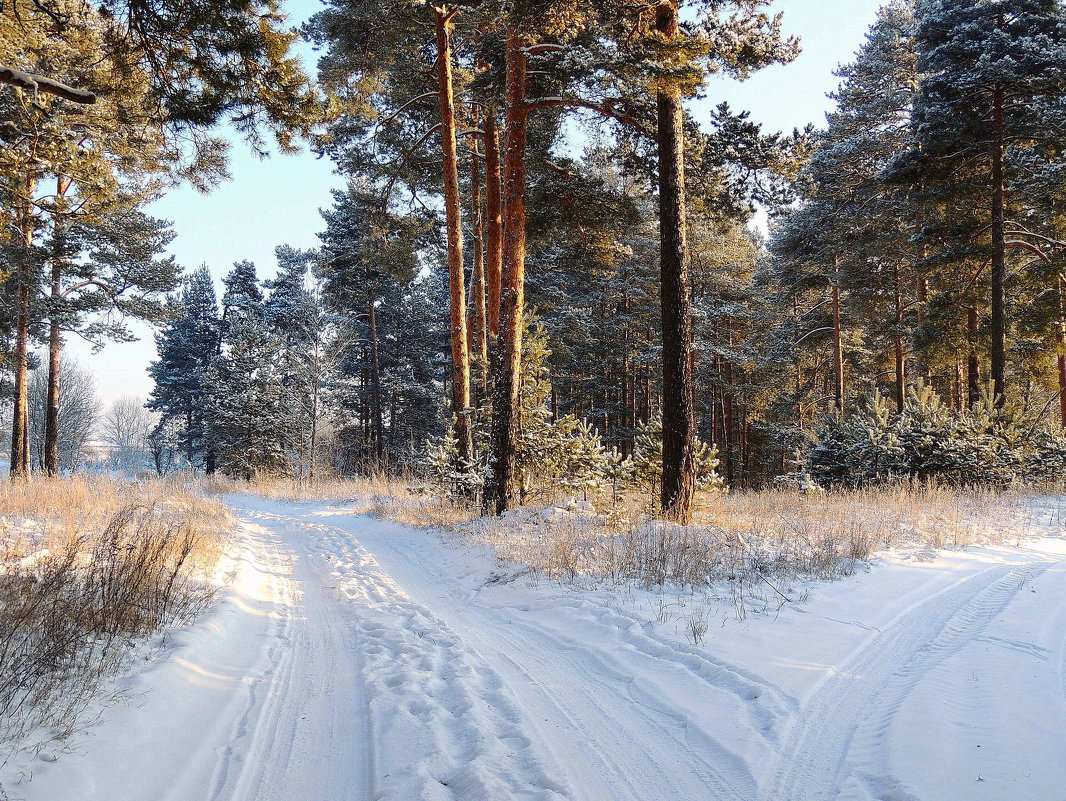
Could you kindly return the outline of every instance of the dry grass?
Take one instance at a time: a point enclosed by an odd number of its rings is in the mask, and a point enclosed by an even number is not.
[[[223,478],[204,479],[202,485],[207,491],[220,494],[231,493],[251,493],[272,499],[295,501],[328,501],[347,507],[352,514],[370,515],[412,526],[450,529],[475,518],[477,513],[474,508],[427,491],[421,479],[406,477],[373,476],[363,477],[322,479],[313,484],[289,479],[258,479],[252,482],[236,481]]]
[[[206,580],[216,565],[229,520],[224,506],[193,491],[182,482],[132,484],[104,479],[77,478],[6,484],[0,487],[0,519],[5,527],[0,540],[0,758],[51,739],[67,737],[82,725],[103,680],[117,672],[132,647],[154,633],[193,618],[212,598],[215,586]]]
[[[880,549],[950,547],[1018,540],[1049,525],[1062,525],[1062,520],[1037,520],[1033,513],[1039,501],[1031,495],[902,486],[849,492],[804,494],[785,490],[703,495],[692,525],[684,526],[652,519],[640,511],[643,500],[627,498],[604,502],[605,515],[581,511],[517,510],[499,519],[479,519],[458,527],[469,539],[494,546],[503,560],[525,566],[534,575],[569,583],[581,579],[656,586],[731,586],[733,594],[759,591],[785,599],[778,585],[801,579],[830,579],[849,574]]]
[[[492,546],[503,561],[521,566],[535,582],[539,577],[566,582],[605,581],[646,586],[725,587],[741,615],[747,599],[756,594],[781,601],[791,582],[804,579],[833,579],[850,573],[879,550],[905,547],[923,549],[1018,540],[1051,524],[1061,527],[1063,520],[1036,520],[1033,515],[1040,499],[1031,493],[907,485],[844,492],[810,493],[782,490],[700,494],[692,524],[684,527],[652,518],[648,497],[634,493],[588,498],[595,509],[582,511],[580,503],[560,495],[553,506],[519,508],[499,518],[481,518],[476,509],[427,492],[418,479],[380,477],[324,480],[311,486],[287,480],[244,482],[212,481],[211,488],[221,492],[250,492],[285,500],[328,500],[345,505],[352,514],[369,514],[406,524],[451,530],[472,543]],[[693,639],[701,636],[697,625]]]

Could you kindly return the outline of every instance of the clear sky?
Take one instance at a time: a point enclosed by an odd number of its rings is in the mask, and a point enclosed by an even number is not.
[[[235,142],[231,167],[232,180],[206,196],[189,189],[176,189],[152,206],[151,213],[173,222],[177,235],[170,249],[186,269],[206,263],[218,278],[227,272],[235,260],[250,259],[256,263],[261,277],[274,275],[274,247],[284,242],[300,248],[315,246],[321,223],[318,209],[330,206],[330,189],[341,184],[330,163],[306,153],[259,160]],[[784,30],[802,38],[803,53],[790,65],[768,68],[742,83],[717,78],[708,86],[707,99],[691,108],[697,118],[719,102],[726,101],[735,109],[747,109],[770,130],[789,130],[811,123],[822,124],[830,104],[825,95],[836,86],[835,67],[850,60],[883,0],[777,0],[772,7],[784,13]],[[68,353],[96,375],[100,397],[106,404],[123,395],[147,396],[152,386],[145,369],[156,356],[151,330],[146,326],[138,326],[139,342],[110,344],[97,355],[75,337],[68,342]],[[286,4],[294,22],[302,22],[319,7],[319,0],[291,0]]]

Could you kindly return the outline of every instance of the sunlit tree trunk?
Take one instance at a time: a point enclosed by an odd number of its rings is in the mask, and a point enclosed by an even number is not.
[[[663,435],[661,503],[664,514],[683,523],[688,521],[695,493],[696,476],[692,362],[689,355],[692,339],[691,303],[686,225],[683,109],[680,88],[667,85],[657,93],[657,128],[659,151],[660,254],[663,379],[663,398],[662,409]],[[670,1],[659,4],[656,10],[656,30],[671,38],[678,34],[678,8]]]
[[[470,291],[470,315],[469,328],[471,357],[477,363],[480,379],[479,396],[483,397],[488,387],[488,348],[484,232],[482,208],[481,175],[481,159],[476,147],[472,150],[470,162],[470,197],[473,227],[472,233],[473,257]]]
[[[447,241],[447,254],[449,270],[452,377],[451,409],[456,447],[456,468],[461,471],[468,471],[472,464],[472,441],[470,425],[470,372],[466,326],[465,291],[456,133],[454,106],[450,29],[455,10],[434,9],[437,55],[438,96],[441,120],[440,127],[443,157],[443,178]]]
[[[1061,426],[1066,432],[1066,277],[1060,276],[1058,280],[1059,306],[1060,317],[1057,331],[1058,347],[1057,366],[1060,408],[1060,420]]]
[[[517,31],[510,30],[506,44],[504,187],[503,220],[503,259],[500,299],[500,324],[498,344],[494,358],[493,411],[489,459],[489,475],[483,502],[486,512],[499,514],[507,509],[514,492],[516,465],[515,449],[518,433],[518,411],[521,374],[521,353],[524,315],[525,217],[527,124],[529,111],[525,97],[527,62],[525,43]]]
[[[832,289],[833,339],[834,379],[833,393],[835,409],[839,412],[843,412],[845,391],[844,384],[844,370],[840,289],[835,280]]]
[[[502,192],[499,136],[495,109],[490,108],[485,111],[483,126],[484,134],[485,164],[485,253],[487,323],[490,346],[498,335],[500,324],[500,300],[503,254],[503,237]]]
[[[50,295],[53,305],[49,323],[49,354],[44,447],[44,468],[47,475],[51,477],[57,476],[59,472],[59,413],[60,391],[60,365],[62,342],[58,306],[62,300],[63,253],[60,245],[52,258]],[[57,179],[57,199],[64,199],[71,184],[70,179],[61,177]],[[57,226],[61,225],[60,214],[56,214]]]
[[[28,476],[30,461],[28,430],[28,356],[29,320],[31,293],[34,223],[32,208],[32,200],[36,187],[36,178],[28,173],[23,184],[24,197],[19,214],[18,224],[21,248],[16,274],[18,287],[18,308],[16,320],[14,367],[14,397],[12,419],[10,474],[13,479],[23,479]]]

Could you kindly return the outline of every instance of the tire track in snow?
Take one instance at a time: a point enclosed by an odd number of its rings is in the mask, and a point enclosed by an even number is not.
[[[472,801],[547,801],[571,797],[571,791],[541,757],[514,698],[498,674],[487,665],[437,616],[410,598],[380,569],[373,557],[343,530],[273,513],[253,512],[251,516],[282,534],[298,529],[337,539],[338,549],[306,544],[329,564],[331,582],[356,621],[353,629],[362,655],[363,675],[369,706],[375,782],[370,794],[378,801]]]
[[[269,578],[273,605],[264,652],[269,666],[248,680],[248,703],[221,752],[210,798],[214,801],[282,801],[298,797],[336,799],[369,796],[373,778],[367,754],[366,705],[362,697],[359,665],[340,614],[303,557],[266,529],[252,527],[255,552]]]
[[[795,714],[796,704],[766,681],[687,646],[654,636],[634,617],[581,600],[559,607],[553,598],[552,615],[570,614],[580,635],[594,635],[601,647],[536,621],[521,608],[486,606],[474,593],[440,594],[445,577],[416,554],[396,551],[420,576],[410,591],[421,591],[423,604],[430,604],[494,672],[507,678],[507,686],[543,748],[582,800],[599,801],[604,798],[649,799],[679,798],[751,801],[757,790],[751,764],[764,764],[775,750],[783,723]],[[358,562],[374,561],[350,530],[295,517],[262,512],[263,519],[276,519],[301,528],[324,542],[323,553]],[[738,728],[756,735],[734,751]],[[405,654],[392,650],[394,663]],[[400,630],[412,628],[408,620],[399,625]],[[373,630],[379,636],[391,627]]]
[[[1003,611],[1028,577],[1036,577],[1053,563],[1049,562],[990,569],[924,601],[921,605],[903,616],[827,679],[805,706],[788,745],[782,751],[779,770],[771,788],[761,796],[768,801],[826,801],[834,797],[841,784],[851,746],[859,730],[871,731],[875,747],[880,747],[885,732],[907,696],[930,670],[979,637],[992,618]]]
[[[603,798],[652,799],[678,798],[713,801],[738,801],[754,797],[754,780],[744,759],[726,748],[699,725],[697,719],[667,702],[642,680],[619,663],[573,639],[558,637],[548,630],[521,623],[512,624],[510,633],[498,623],[485,625],[493,631],[492,659],[510,664],[513,678],[526,679],[529,710],[552,710],[570,725],[559,733],[567,751],[577,750],[584,759],[599,763],[600,768],[570,779],[583,788],[582,798],[592,801]],[[554,677],[550,685],[529,675],[533,666]],[[567,709],[581,709],[581,715],[572,715]]]

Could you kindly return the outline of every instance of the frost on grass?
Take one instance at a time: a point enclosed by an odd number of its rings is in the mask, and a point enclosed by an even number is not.
[[[191,619],[211,601],[213,590],[208,575],[217,561],[221,535],[229,523],[221,506],[173,485],[126,485],[114,482],[71,479],[11,484],[0,490],[0,762],[17,752],[67,738],[83,725],[102,700],[98,695],[107,679],[121,671],[132,650],[152,636]]]
[[[1051,524],[1036,495],[899,486],[887,488],[827,493],[807,493],[780,490],[704,495],[694,522],[686,526],[651,518],[635,504],[570,500],[547,507],[523,507],[495,519],[479,518],[456,526],[465,537],[494,547],[502,560],[526,567],[533,575],[564,582],[588,581],[633,584],[647,588],[659,586],[729,587],[734,597],[756,587],[763,593],[786,601],[789,583],[807,579],[828,580],[850,575],[877,552],[898,549],[920,552],[925,549],[1016,540]]]

